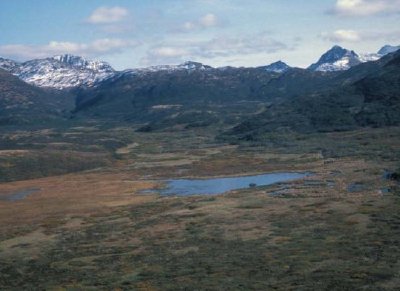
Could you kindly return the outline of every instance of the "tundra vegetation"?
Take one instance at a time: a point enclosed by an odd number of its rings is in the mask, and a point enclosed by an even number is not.
[[[1,71],[0,86],[4,92],[19,92],[18,101],[5,94],[0,95],[2,115],[0,133],[0,290],[233,290],[359,290],[396,290],[400,283],[400,206],[399,173],[400,159],[399,54],[395,53],[376,62],[359,65],[345,72],[324,73],[295,69],[279,74],[262,72],[258,69],[228,69],[212,75],[209,71],[168,73],[162,72],[136,79],[125,75],[94,88],[59,93],[32,87]],[[177,178],[230,177],[270,172],[312,172],[307,178],[266,186],[255,185],[214,196],[164,197],[151,190],[164,187],[163,180]],[[21,191],[30,192],[20,200],[8,199]],[[48,96],[56,98],[57,102],[47,103]]]

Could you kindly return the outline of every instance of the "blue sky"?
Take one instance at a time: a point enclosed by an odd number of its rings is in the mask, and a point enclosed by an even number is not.
[[[197,61],[214,66],[255,66],[268,64],[278,60],[282,60],[293,66],[305,67],[316,61],[321,54],[335,44],[360,52],[375,52],[385,44],[400,45],[400,0],[225,0],[44,0],[0,0],[0,56],[21,61],[36,58],[41,58],[59,54],[68,53],[107,61],[117,69],[122,69],[164,64],[177,64],[189,60]]]

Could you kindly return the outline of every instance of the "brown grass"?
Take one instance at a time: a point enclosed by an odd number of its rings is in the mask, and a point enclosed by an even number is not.
[[[5,194],[31,188],[38,188],[41,190],[21,200],[17,201],[0,201],[0,228],[13,228],[20,225],[42,222],[47,225],[52,221],[63,220],[74,215],[82,215],[87,216],[99,212],[107,212],[109,208],[125,205],[132,205],[144,203],[154,200],[156,198],[151,195],[141,195],[137,193],[142,189],[153,188],[154,182],[135,180],[135,178],[127,174],[91,173],[83,173],[79,174],[72,174],[54,177],[0,184],[0,193]]]

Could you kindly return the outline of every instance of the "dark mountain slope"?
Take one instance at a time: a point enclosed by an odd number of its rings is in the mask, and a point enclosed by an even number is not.
[[[400,125],[400,51],[387,56],[378,61],[362,64],[334,77],[329,85],[322,90],[308,94],[301,95],[296,98],[288,100],[279,104],[275,104],[262,113],[250,118],[232,129],[227,135],[235,139],[250,140],[262,139],[265,133],[276,131],[287,131],[306,132],[347,130],[362,126],[371,126],[376,127],[385,126]]]
[[[78,118],[88,117],[116,121],[124,121],[136,123],[150,123],[146,130],[180,125],[191,126],[201,126],[218,123],[232,124],[240,122],[244,118],[261,110],[272,102],[277,102],[281,99],[290,98],[302,92],[310,92],[324,85],[327,80],[334,77],[335,73],[312,72],[308,70],[298,69],[291,69],[282,74],[266,71],[262,68],[227,68],[220,69],[188,70],[150,72],[146,74],[126,74],[105,82],[99,87],[80,91],[78,95],[75,113]]]
[[[400,52],[397,53],[397,57],[390,61],[380,70],[362,79],[354,84],[355,89],[362,94],[364,98],[364,105],[363,110],[356,115],[356,119],[360,125],[371,125],[375,126],[396,125],[400,124]]]
[[[15,125],[47,123],[50,121],[56,121],[62,119],[63,111],[67,111],[70,110],[73,104],[71,96],[66,93],[47,90],[43,90],[34,86],[27,84],[11,74],[5,71],[0,69],[0,125]]]
[[[268,101],[271,97],[266,92],[267,84],[271,79],[276,78],[278,74],[255,69],[239,69],[227,68],[222,70],[214,69],[187,71],[182,70],[170,72],[161,71],[144,74],[124,75],[116,79],[106,82],[99,87],[79,92],[75,112],[77,117],[84,118],[88,116],[96,118],[117,121],[122,121],[134,123],[150,123],[156,128],[178,125],[196,126],[219,122],[220,120],[232,122],[241,116],[258,111],[260,104]]]

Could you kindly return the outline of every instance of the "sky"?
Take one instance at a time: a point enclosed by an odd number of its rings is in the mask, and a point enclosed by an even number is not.
[[[34,0],[0,0],[0,57],[21,61],[67,53],[109,62],[117,70],[157,65],[178,64],[191,60],[216,67],[227,66],[244,66],[249,67],[265,65],[280,60],[284,61],[292,66],[305,67],[318,60],[321,55],[334,45],[340,45],[360,53],[375,52],[385,44],[400,45],[400,0]]]

